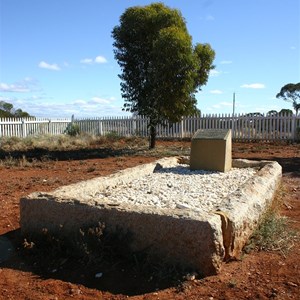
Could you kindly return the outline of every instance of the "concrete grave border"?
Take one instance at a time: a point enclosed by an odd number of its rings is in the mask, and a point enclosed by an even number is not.
[[[219,272],[223,261],[233,256],[239,256],[245,243],[273,198],[281,178],[282,171],[281,167],[277,162],[267,161],[233,160],[233,167],[254,167],[259,169],[256,175],[250,179],[235,192],[231,194],[226,198],[218,211],[204,212],[198,212],[188,209],[174,209],[170,210],[154,208],[147,206],[133,206],[122,203],[101,203],[94,200],[93,195],[108,186],[116,186],[144,175],[153,173],[157,168],[173,166],[178,163],[179,157],[172,157],[158,160],[154,163],[150,163],[124,170],[106,177],[100,177],[62,187],[50,193],[33,193],[20,199],[20,223],[23,236],[34,233],[39,234],[45,228],[53,234],[60,232],[68,236],[83,228],[94,226],[99,222],[104,223],[108,232],[116,232],[121,229],[126,232],[130,233],[133,238],[129,246],[134,251],[141,251],[146,249],[151,254],[158,256],[166,262],[178,264],[196,270],[204,276],[215,274]],[[180,160],[187,161],[186,157]]]

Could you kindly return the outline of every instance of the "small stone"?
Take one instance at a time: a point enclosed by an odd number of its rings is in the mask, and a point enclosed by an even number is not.
[[[287,285],[294,287],[298,287],[298,285],[296,283],[292,282],[287,282]]]
[[[188,209],[189,207],[189,206],[181,204],[176,204],[176,208],[181,209]]]
[[[185,277],[186,280],[191,281],[195,280],[197,275],[198,274],[194,272],[192,273],[188,273]]]
[[[100,272],[95,274],[95,278],[100,278],[104,275],[102,274],[104,273]]]

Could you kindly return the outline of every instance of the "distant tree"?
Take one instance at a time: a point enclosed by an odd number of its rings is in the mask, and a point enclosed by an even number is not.
[[[253,117],[261,117],[264,115],[262,113],[258,112],[254,112],[250,113],[247,113],[246,116]]]
[[[279,112],[280,115],[293,115],[293,111],[290,109],[281,109]]]
[[[15,117],[24,118],[30,117],[30,115],[26,112],[22,111],[22,109],[17,109],[16,111],[15,109],[14,115]]]
[[[0,105],[1,109],[2,109],[7,112],[10,113],[12,112],[13,106],[13,105],[9,103],[4,101],[0,101]]]
[[[272,110],[268,112],[267,111],[267,116],[274,116],[278,115],[278,112],[276,110]]]
[[[149,117],[150,139],[150,148],[155,148],[156,130],[156,125],[162,124],[166,121],[173,123],[178,122],[181,117],[197,113],[195,93],[207,82],[210,70],[214,68],[213,63],[215,53],[209,44],[200,44],[192,45],[192,39],[188,32],[185,21],[179,10],[170,8],[161,3],[155,3],[143,7],[139,6],[129,8],[120,16],[120,25],[114,27],[112,33],[115,57],[121,68],[122,74],[120,74],[122,96],[125,102],[123,110]]]
[[[293,84],[291,83],[287,84],[281,88],[280,92],[276,95],[276,98],[279,98],[292,103],[294,110],[295,108],[296,115],[298,115],[298,112],[300,108],[300,81],[299,83]]]
[[[22,111],[22,109],[19,109],[15,110],[13,106],[13,104],[3,101],[0,101],[0,117],[4,118],[9,117],[16,117],[21,118],[30,117],[30,115],[26,112]]]

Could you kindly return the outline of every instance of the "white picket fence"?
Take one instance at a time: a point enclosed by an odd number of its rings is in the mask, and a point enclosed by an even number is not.
[[[224,114],[220,115],[210,114],[211,115],[194,116],[182,118],[181,122],[173,124],[166,124],[157,126],[157,137],[164,138],[190,138],[199,129],[232,129],[232,135],[234,140],[262,140],[266,141],[277,140],[290,140],[294,141],[300,139],[300,117],[293,115],[277,115],[273,116],[263,115],[238,115]],[[73,123],[79,125],[80,131],[95,135],[103,135],[114,134],[120,136],[149,136],[148,128],[149,120],[145,117],[136,116],[132,117],[110,117],[79,119],[74,118],[58,119],[48,119],[34,118],[22,119],[0,118],[0,137],[12,137],[14,136],[22,138],[35,135],[56,135],[65,133],[67,126]]]
[[[15,137],[24,138],[28,136],[41,135],[56,135],[63,134],[68,126],[71,122],[71,118],[61,119],[32,118],[0,118],[0,137]]]

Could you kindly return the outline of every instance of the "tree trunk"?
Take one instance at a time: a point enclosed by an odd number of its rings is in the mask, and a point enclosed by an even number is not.
[[[155,148],[156,140],[156,127],[152,125],[150,125],[150,134],[149,149],[153,149]]]

